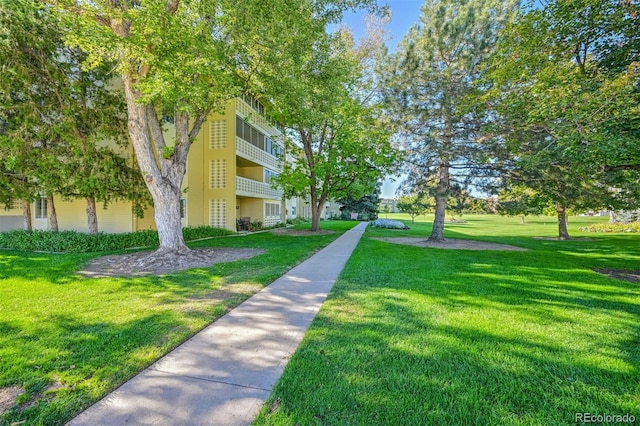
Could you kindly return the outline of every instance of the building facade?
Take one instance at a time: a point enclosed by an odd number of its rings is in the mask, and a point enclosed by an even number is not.
[[[254,222],[259,221],[265,226],[271,226],[286,220],[286,208],[281,190],[272,188],[271,179],[279,173],[284,152],[282,129],[269,118],[263,105],[250,95],[230,101],[223,112],[212,114],[204,124],[189,152],[181,202],[181,213],[183,226],[198,226],[205,225],[237,231],[238,220]],[[111,203],[106,210],[98,203],[98,227],[100,231],[113,233],[155,228],[152,209],[146,212],[142,219],[132,214],[131,202]],[[54,196],[54,202],[60,230],[73,230],[88,232],[84,200],[66,201]],[[23,208],[18,204],[10,209],[0,209],[0,231],[23,228]],[[47,201],[43,198],[36,200],[31,207],[33,229],[49,229]]]

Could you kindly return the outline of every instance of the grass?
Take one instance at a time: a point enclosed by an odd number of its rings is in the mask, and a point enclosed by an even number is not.
[[[375,240],[371,237],[428,236],[431,224],[418,221],[409,232],[369,228],[282,376],[255,425],[576,425],[576,413],[640,416],[640,284],[616,280],[593,272],[594,268],[640,269],[640,235],[579,233],[578,228],[607,218],[570,218],[570,233],[578,239],[567,241],[539,240],[532,236],[553,237],[558,233],[553,218],[535,217],[520,225],[519,218],[487,216],[465,216],[467,223],[447,224],[445,236],[503,243],[526,247],[529,251],[460,251],[402,246]]]
[[[330,221],[322,224],[323,228],[339,231],[329,235],[298,237],[263,233],[246,236],[228,237],[189,244],[193,247],[246,247],[267,249],[265,254],[250,259],[156,277],[86,279],[74,274],[82,265],[97,254],[49,254],[7,251],[0,251],[0,389],[16,386],[26,390],[18,401],[19,405],[0,416],[0,425],[23,422],[30,425],[53,425],[62,424],[176,346],[320,248],[327,245],[355,223]]]

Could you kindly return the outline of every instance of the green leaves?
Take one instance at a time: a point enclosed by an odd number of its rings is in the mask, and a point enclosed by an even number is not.
[[[389,55],[379,72],[384,85],[384,98],[387,112],[400,129],[404,148],[407,153],[405,186],[412,192],[425,191],[429,188],[438,188],[432,193],[436,198],[436,225],[431,238],[443,239],[444,216],[450,189],[457,185],[483,184],[486,179],[496,176],[495,164],[501,161],[503,140],[495,135],[487,125],[493,114],[484,94],[490,85],[478,83],[486,68],[486,64],[496,42],[498,32],[512,16],[515,5],[513,1],[488,0],[477,2],[428,0],[423,7],[419,25],[414,26],[400,43],[395,53]]]
[[[295,58],[280,69],[276,79],[265,79],[265,88],[273,97],[274,104],[280,112],[279,117],[289,130],[288,152],[293,162],[285,165],[277,181],[284,189],[286,195],[310,196],[315,228],[319,227],[319,215],[327,199],[359,198],[372,191],[383,174],[394,166],[397,156],[390,143],[391,129],[381,115],[379,106],[370,100],[377,93],[367,86],[363,68],[363,53],[353,47],[353,42],[349,34],[338,32],[332,35],[325,34],[323,29],[312,49],[305,58]]]
[[[498,110],[515,156],[511,178],[567,206],[590,208],[632,207],[636,205],[640,189],[637,184],[640,174],[640,139],[637,82],[637,68],[627,50],[638,43],[637,6],[608,0],[591,2],[557,0],[540,9],[523,14],[502,36],[499,53],[494,59],[491,73]],[[611,51],[612,44],[618,44],[625,52],[614,60]]]

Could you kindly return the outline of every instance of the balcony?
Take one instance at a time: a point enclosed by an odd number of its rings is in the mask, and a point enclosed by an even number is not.
[[[262,115],[256,111],[248,104],[244,100],[240,98],[236,98],[236,112],[242,119],[247,119],[254,125],[261,128],[265,134],[272,137],[281,135],[280,131]]]
[[[236,155],[270,169],[276,172],[280,172],[279,160],[274,156],[249,143],[238,137],[236,137]]]
[[[271,188],[270,184],[265,183],[241,177],[236,176],[236,195],[243,196],[276,200],[281,200],[283,196],[282,190],[274,189]]]

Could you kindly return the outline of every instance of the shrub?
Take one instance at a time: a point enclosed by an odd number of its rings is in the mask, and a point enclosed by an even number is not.
[[[145,247],[156,247],[160,244],[156,230],[145,230],[128,233],[109,234],[111,233],[87,234],[75,231],[61,231],[57,232],[37,230],[33,231],[15,230],[0,233],[0,248],[24,251],[37,251],[79,253],[123,250],[128,248]],[[182,229],[185,241],[232,234],[228,230],[203,226],[189,227]]]
[[[402,222],[397,220],[381,219],[377,219],[374,221],[370,222],[371,227],[375,227],[389,229],[410,229]]]
[[[580,231],[587,232],[593,232],[616,233],[636,233],[640,232],[640,222],[631,222],[629,223],[608,223],[594,224],[579,228]]]
[[[186,241],[190,241],[207,238],[229,235],[234,233],[226,229],[210,227],[211,226],[199,226],[195,227],[187,227],[183,228],[183,234]]]
[[[249,231],[258,231],[263,229],[263,222],[259,220],[254,220],[256,221],[251,222],[249,226]]]
[[[307,219],[301,218],[302,217],[298,217],[294,219],[287,219],[287,224],[292,224],[292,225],[308,223],[311,222]]]

